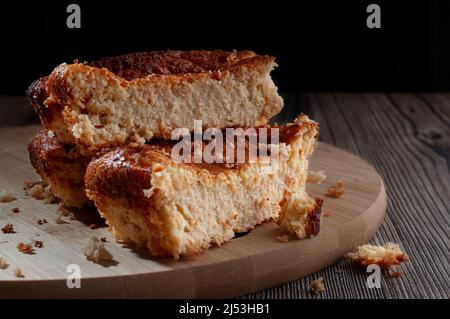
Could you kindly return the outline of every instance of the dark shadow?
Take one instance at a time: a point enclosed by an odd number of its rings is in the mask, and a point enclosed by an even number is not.
[[[112,266],[117,266],[119,263],[117,261],[113,260],[102,260],[97,263],[98,264],[106,268],[108,268]]]
[[[74,215],[75,219],[88,226],[94,224],[100,228],[107,227],[106,221],[99,214],[96,208],[92,206],[85,206],[79,209],[65,206],[61,205],[59,209],[65,216],[68,212]]]

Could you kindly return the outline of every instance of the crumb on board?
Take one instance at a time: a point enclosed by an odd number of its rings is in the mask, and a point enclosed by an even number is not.
[[[34,242],[34,247],[41,248],[43,248],[44,245],[42,241],[37,240],[35,241]]]
[[[17,249],[21,252],[25,254],[33,254],[34,252],[34,251],[33,247],[31,243],[26,244],[22,242],[19,242],[17,246]]]
[[[357,247],[356,252],[351,252],[346,254],[345,256],[360,265],[365,267],[371,264],[375,264],[379,265],[382,269],[389,269],[390,267],[398,265],[403,262],[410,260],[408,255],[401,250],[398,244],[389,242],[382,246],[376,246],[368,244]]]
[[[325,210],[322,214],[322,216],[326,217],[330,217],[334,215],[334,212],[327,210]]]
[[[51,187],[42,181],[38,181],[40,182],[29,182],[25,183],[25,187],[26,193],[34,198],[39,200],[43,200],[45,204],[49,204],[58,202],[58,198],[54,195],[50,188]]]
[[[1,257],[0,258],[0,269],[6,269],[9,265],[6,260],[7,259],[5,259]]]
[[[321,184],[327,177],[324,171],[321,170],[317,171],[309,170],[308,172],[307,179],[307,183],[316,184]]]
[[[98,225],[94,223],[92,224],[90,224],[89,227],[92,231],[93,230],[98,229]]]
[[[102,261],[108,261],[113,260],[113,257],[111,253],[104,247],[104,243],[98,239],[99,238],[92,234],[82,247],[82,251],[86,256],[87,259],[96,263],[98,263]]]
[[[107,238],[105,237],[103,237],[99,239],[103,242],[107,242]]]
[[[281,242],[286,243],[290,240],[289,239],[288,235],[284,234],[283,235],[277,236],[277,240]]]
[[[16,199],[12,194],[10,191],[4,190],[0,190],[0,202],[3,203],[11,202],[15,200]]]
[[[321,292],[325,291],[325,285],[324,287],[323,277],[320,277],[310,282],[310,287],[311,291],[315,294],[321,293]]]
[[[68,218],[70,220],[76,220],[76,216],[71,212],[69,210],[66,206],[62,205],[58,208],[58,213],[63,216]]]
[[[64,205],[60,205],[58,208],[58,212],[64,216],[68,216],[70,213],[69,209],[65,206]]]
[[[19,213],[20,211],[21,210],[17,207],[15,207],[10,210],[14,213]]]
[[[25,277],[21,269],[20,268],[16,268],[14,271],[14,273],[15,277],[19,278],[23,278]]]
[[[42,225],[47,223],[47,220],[45,219],[38,219],[37,222],[38,225]]]
[[[341,198],[344,194],[344,184],[342,180],[338,180],[335,185],[327,189],[326,196],[336,198]]]
[[[16,232],[14,228],[13,224],[8,224],[10,223],[6,224],[2,229],[1,227],[1,230],[3,233],[8,234],[16,233]]]
[[[63,219],[64,215],[62,212],[58,211],[57,215],[55,219],[55,223],[58,224],[68,224],[68,222]]]

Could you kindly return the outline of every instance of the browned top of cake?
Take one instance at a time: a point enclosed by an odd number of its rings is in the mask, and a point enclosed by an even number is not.
[[[32,166],[36,169],[39,174],[48,174],[53,168],[57,160],[62,163],[66,162],[69,164],[73,162],[85,167],[89,163],[90,159],[81,155],[77,150],[76,146],[63,144],[59,142],[52,131],[42,130],[32,138],[28,146],[29,155]]]
[[[151,74],[168,75],[175,75],[187,73],[198,73],[221,70],[225,69],[240,61],[257,58],[274,59],[267,56],[257,56],[254,52],[248,51],[239,51],[229,52],[220,50],[208,51],[203,50],[189,51],[172,51],[157,51],[133,53],[112,57],[107,57],[86,64],[92,66],[107,69],[116,75],[128,80],[144,77]]]

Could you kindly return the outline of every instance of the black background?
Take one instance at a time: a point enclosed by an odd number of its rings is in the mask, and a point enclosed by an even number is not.
[[[272,74],[281,91],[338,91],[449,90],[450,83],[450,1],[311,1],[307,3],[292,1],[186,1],[180,2],[132,1],[128,0],[119,2],[87,1],[73,1],[81,6],[81,29],[67,29],[66,24],[66,8],[70,1],[29,3],[20,1],[1,5],[0,28],[1,40],[1,75],[0,94],[23,94],[30,82],[40,76],[48,74],[57,64],[78,58],[82,61],[95,59],[105,56],[140,51],[160,49],[247,49],[276,56],[280,67]],[[372,2],[381,6],[381,29],[368,29],[366,25],[366,6]]]

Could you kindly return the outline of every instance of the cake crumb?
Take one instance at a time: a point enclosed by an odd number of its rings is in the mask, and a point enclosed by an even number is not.
[[[43,200],[45,204],[49,204],[58,202],[58,198],[54,195],[50,188],[50,186],[45,183],[41,181],[39,182],[29,182],[25,184],[25,187],[26,193],[34,198],[39,200]]]
[[[70,220],[76,220],[76,216],[71,212],[69,210],[66,206],[61,206],[58,208],[58,212],[63,216],[66,217]]]
[[[0,269],[6,269],[9,265],[6,260],[7,259],[5,259],[1,257],[0,258]]]
[[[58,213],[58,214],[56,218],[55,219],[55,223],[60,225],[63,224],[67,224],[69,223],[62,218],[64,217],[63,213],[59,212]]]
[[[327,177],[324,171],[320,170],[319,171],[315,171],[309,170],[308,173],[307,177],[307,181],[308,183],[317,184],[321,184]]]
[[[15,277],[19,278],[23,278],[25,277],[21,269],[20,268],[16,268],[14,271],[14,273]]]
[[[321,214],[325,217],[330,217],[334,215],[334,212],[327,210],[326,210]]]
[[[47,220],[45,219],[39,219],[38,221],[37,219],[37,224],[40,225],[46,224],[47,222]]]
[[[342,180],[338,180],[335,185],[327,189],[326,196],[336,198],[341,198],[344,194],[344,184]]]
[[[15,229],[14,228],[13,224],[9,224],[9,223],[5,225],[1,230],[3,233],[7,234],[16,233]]]
[[[89,227],[92,231],[93,230],[98,229],[98,225],[93,223],[94,224],[90,224]]]
[[[346,254],[345,256],[360,265],[365,267],[371,264],[375,264],[379,265],[382,269],[389,269],[390,267],[398,265],[403,262],[410,260],[408,255],[401,250],[398,244],[389,242],[382,246],[366,245],[358,246],[356,252],[351,252]]]
[[[103,242],[107,242],[107,238],[105,237],[103,237],[99,239]]]
[[[34,242],[34,246],[38,248],[43,248],[44,245],[42,241],[37,240],[35,241]]]
[[[17,207],[15,207],[10,210],[14,213],[19,213],[20,211],[21,210]]]
[[[16,199],[12,194],[10,191],[4,190],[0,190],[0,202],[3,203],[11,202],[15,200]]]
[[[310,282],[310,288],[313,293],[316,294],[320,293],[325,291],[325,285],[324,287],[323,277],[320,277]]]
[[[88,260],[98,263],[102,261],[109,261],[113,260],[113,257],[111,253],[104,247],[104,243],[99,240],[95,235],[92,235],[82,247],[82,250]]]
[[[283,235],[277,236],[278,241],[285,243],[286,243],[290,240],[289,239],[288,235],[284,234]]]
[[[27,244],[23,243],[24,242],[19,242],[17,246],[17,249],[21,252],[25,254],[33,254],[34,252],[34,251],[33,247],[31,243]]]

